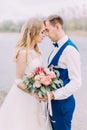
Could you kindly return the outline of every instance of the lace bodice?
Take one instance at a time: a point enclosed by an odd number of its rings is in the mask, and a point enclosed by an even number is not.
[[[42,66],[42,59],[41,55],[36,52],[33,50],[29,50],[29,56],[27,66],[25,72],[25,74],[28,74],[32,72],[36,67],[41,66]]]

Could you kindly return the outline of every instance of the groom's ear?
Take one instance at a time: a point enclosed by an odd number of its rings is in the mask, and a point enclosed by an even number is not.
[[[61,27],[60,23],[56,23],[55,27],[56,27],[58,31]]]

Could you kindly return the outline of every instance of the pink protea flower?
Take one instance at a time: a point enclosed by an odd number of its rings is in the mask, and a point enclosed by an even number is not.
[[[35,75],[37,75],[41,73],[45,73],[44,68],[40,67],[37,67],[35,71]]]
[[[51,80],[50,76],[45,76],[41,79],[41,83],[47,86],[51,84],[52,80]]]

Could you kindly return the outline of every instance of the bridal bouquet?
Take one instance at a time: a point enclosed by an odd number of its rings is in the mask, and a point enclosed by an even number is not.
[[[58,87],[62,85],[63,85],[62,80],[59,79],[59,74],[58,72],[56,76],[56,73],[54,71],[49,68],[47,68],[37,67],[35,70],[35,71],[28,75],[24,78],[22,84],[23,82],[23,84],[29,92],[30,93],[35,93],[40,97],[45,97],[47,94],[47,92],[52,91],[57,89],[57,85]]]

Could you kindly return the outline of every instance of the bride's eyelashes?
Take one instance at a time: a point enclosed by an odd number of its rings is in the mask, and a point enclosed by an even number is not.
[[[45,30],[44,30],[40,32],[43,34],[45,34]]]

